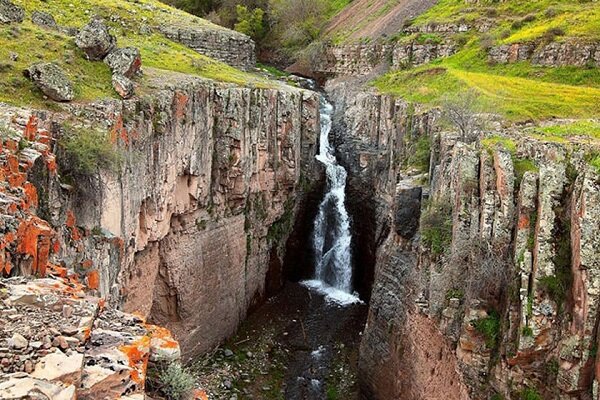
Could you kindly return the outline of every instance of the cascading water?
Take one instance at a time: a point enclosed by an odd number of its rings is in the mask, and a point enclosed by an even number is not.
[[[356,295],[352,293],[351,237],[349,216],[345,206],[345,193],[347,174],[345,168],[338,164],[332,147],[329,141],[329,135],[332,125],[333,106],[322,96],[320,111],[321,128],[319,153],[316,157],[326,168],[327,189],[318,211],[314,224],[313,245],[316,263],[315,270],[315,279],[304,283],[308,286],[326,295],[328,299],[340,304],[350,304],[360,301]]]

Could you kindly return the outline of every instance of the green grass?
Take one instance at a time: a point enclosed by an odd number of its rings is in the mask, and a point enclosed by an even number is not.
[[[485,18],[493,21],[493,28],[488,33],[480,33],[473,29],[466,33],[450,35],[451,39],[462,45],[461,50],[451,57],[434,61],[424,66],[407,70],[392,71],[372,82],[379,92],[403,97],[407,100],[439,107],[441,98],[448,94],[457,94],[472,88],[480,95],[483,106],[489,111],[496,112],[511,121],[539,121],[554,118],[591,118],[600,114],[600,69],[593,67],[582,68],[570,66],[556,68],[535,66],[528,62],[505,64],[491,64],[488,59],[487,48],[498,44],[542,39],[549,40],[548,31],[554,28],[560,28],[564,34],[556,36],[553,40],[569,40],[600,41],[600,8],[594,3],[565,0],[539,0],[528,2],[510,0],[503,2],[483,1],[478,4],[467,4],[462,0],[440,0],[437,4],[412,22],[417,26],[438,23],[460,23],[475,24]],[[425,42],[440,41],[433,34],[404,35],[400,33],[390,40]]]
[[[516,152],[517,146],[514,140],[510,138],[502,136],[495,135],[484,138],[481,142],[482,146],[488,151],[492,151],[499,147],[503,148],[510,152],[513,156]]]
[[[572,0],[537,0],[533,1],[511,0],[502,2],[490,1],[482,1],[477,4],[467,4],[462,0],[440,0],[436,5],[414,20],[414,25],[425,25],[431,23],[456,23],[460,22],[473,23],[480,21],[484,18],[490,18],[496,21],[495,25],[504,28],[509,27],[514,31],[503,41],[509,43],[535,40],[544,36],[549,29],[560,28],[564,30],[567,37],[571,37],[593,41],[600,39],[600,10],[595,3]],[[521,22],[515,25],[515,21]]]
[[[105,98],[116,98],[117,94],[112,89],[110,69],[102,62],[92,62],[85,59],[72,38],[56,31],[43,29],[29,22],[32,11],[43,10],[52,14],[59,25],[80,27],[89,21],[91,15],[98,14],[105,17],[111,31],[117,38],[119,47],[134,46],[140,49],[143,67],[149,67],[160,70],[180,72],[218,81],[248,86],[270,87],[276,84],[263,77],[238,70],[223,63],[202,55],[155,32],[151,34],[140,34],[141,25],[155,26],[166,23],[200,26],[218,30],[223,28],[165,5],[155,0],[141,0],[134,2],[119,0],[75,0],[71,1],[57,0],[48,2],[39,0],[25,0],[21,3],[25,8],[27,14],[23,24],[0,25],[0,63],[0,101],[15,105],[45,108],[56,108],[55,104],[44,99],[40,91],[22,75],[22,71],[34,62],[43,61],[54,61],[63,68],[74,84],[76,95],[75,101],[90,101]],[[17,61],[10,61],[10,53],[17,53]],[[120,22],[113,22],[116,17]]]
[[[598,121],[584,120],[579,121],[574,121],[569,123],[536,128],[533,130],[540,135],[552,138],[569,138],[573,137],[586,138],[595,140],[600,139],[600,124]]]
[[[543,82],[531,79],[480,72],[474,72],[445,66],[445,61],[437,65],[420,67],[412,70],[391,72],[375,80],[373,84],[380,92],[395,95],[410,101],[439,106],[443,97],[449,93],[457,94],[468,89],[473,89],[480,95],[483,106],[490,111],[496,111],[511,121],[540,120],[555,118],[590,118],[600,114],[599,88],[578,86],[558,83]]]

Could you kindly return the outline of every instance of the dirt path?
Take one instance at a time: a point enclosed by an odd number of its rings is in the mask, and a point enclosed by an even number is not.
[[[345,32],[351,32],[347,39],[352,40],[363,38],[375,39],[385,36],[391,36],[400,31],[406,21],[416,17],[426,11],[435,4],[438,0],[355,0],[352,4],[335,17],[331,21],[326,29],[326,36],[334,36],[338,34],[346,36]]]

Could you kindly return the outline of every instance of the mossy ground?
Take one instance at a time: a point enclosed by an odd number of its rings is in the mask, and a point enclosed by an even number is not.
[[[400,96],[408,100],[438,106],[445,95],[457,95],[471,88],[478,92],[486,108],[502,115],[511,121],[540,120],[555,118],[591,118],[600,114],[600,69],[590,66],[583,68],[569,66],[556,68],[533,66],[529,61],[505,65],[495,65],[488,62],[487,48],[504,43],[532,41],[537,40],[545,43],[552,40],[600,41],[600,12],[598,6],[593,3],[575,1],[543,0],[528,2],[513,0],[500,3],[483,1],[478,4],[467,4],[461,0],[443,0],[413,21],[415,26],[444,23],[476,23],[484,19],[493,20],[493,27],[488,33],[481,33],[472,28],[469,32],[452,35],[450,39],[463,45],[456,55],[413,69],[393,71],[375,80],[372,84],[381,92]],[[392,40],[416,40],[414,35],[406,36],[401,34]],[[550,38],[548,32],[556,32]]]
[[[88,101],[105,98],[116,98],[117,94],[112,90],[110,69],[102,62],[92,62],[85,59],[82,52],[76,47],[73,38],[59,31],[42,28],[31,23],[31,14],[37,10],[51,13],[59,25],[78,28],[87,23],[92,15],[98,14],[105,18],[120,47],[135,46],[141,50],[143,66],[195,75],[217,81],[252,86],[272,86],[271,82],[263,77],[241,71],[205,56],[166,38],[155,30],[150,34],[140,33],[142,26],[154,27],[160,24],[194,25],[218,30],[223,28],[165,5],[155,0],[143,0],[132,2],[121,0],[84,0],[62,1],[25,0],[19,3],[27,10],[25,20],[22,24],[0,25],[0,101],[15,105],[46,108],[53,108],[57,105],[44,99],[41,93],[23,75],[22,71],[33,63],[41,61],[58,63],[73,81],[76,92],[76,101]],[[11,60],[11,53],[18,55],[17,61]]]

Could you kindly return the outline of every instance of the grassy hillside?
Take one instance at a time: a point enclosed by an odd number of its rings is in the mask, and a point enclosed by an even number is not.
[[[42,28],[30,22],[32,11],[39,10],[51,13],[59,25],[67,27],[82,27],[95,13],[105,17],[120,47],[133,46],[140,48],[144,67],[187,73],[215,80],[245,85],[267,85],[265,79],[239,70],[200,54],[186,47],[167,39],[155,30],[151,33],[140,33],[142,26],[154,27],[159,24],[192,24],[214,29],[224,29],[205,20],[192,16],[153,0],[140,0],[133,2],[122,0],[54,0],[50,1],[34,0],[25,0],[19,3],[27,10],[25,20],[22,24],[0,25],[0,101],[18,105],[53,107],[51,102],[44,101],[40,92],[22,75],[22,71],[34,62],[43,61],[54,61],[61,65],[75,84],[77,102],[117,96],[112,90],[110,69],[102,62],[93,62],[85,60],[81,51],[75,46],[74,39],[59,31]],[[17,55],[16,61],[11,60],[11,55]]]
[[[593,67],[541,67],[525,62],[503,65],[495,65],[488,62],[487,49],[492,46],[516,42],[531,42],[541,45],[554,41],[600,42],[600,8],[597,3],[590,2],[550,0],[527,1],[511,0],[502,3],[484,2],[477,4],[467,4],[462,0],[440,0],[436,5],[413,21],[414,26],[448,23],[463,23],[473,26],[485,22],[493,27],[487,32],[480,32],[475,29],[446,38],[436,34],[397,34],[394,41],[419,41],[433,43],[449,39],[461,44],[461,50],[453,56],[413,69],[393,71],[375,80],[373,84],[382,92],[398,95],[410,100],[438,106],[444,96],[457,95],[467,89],[474,89],[480,94],[483,105],[491,111],[498,111],[512,121],[541,120],[555,117],[564,118],[587,118],[600,116],[600,69]]]

